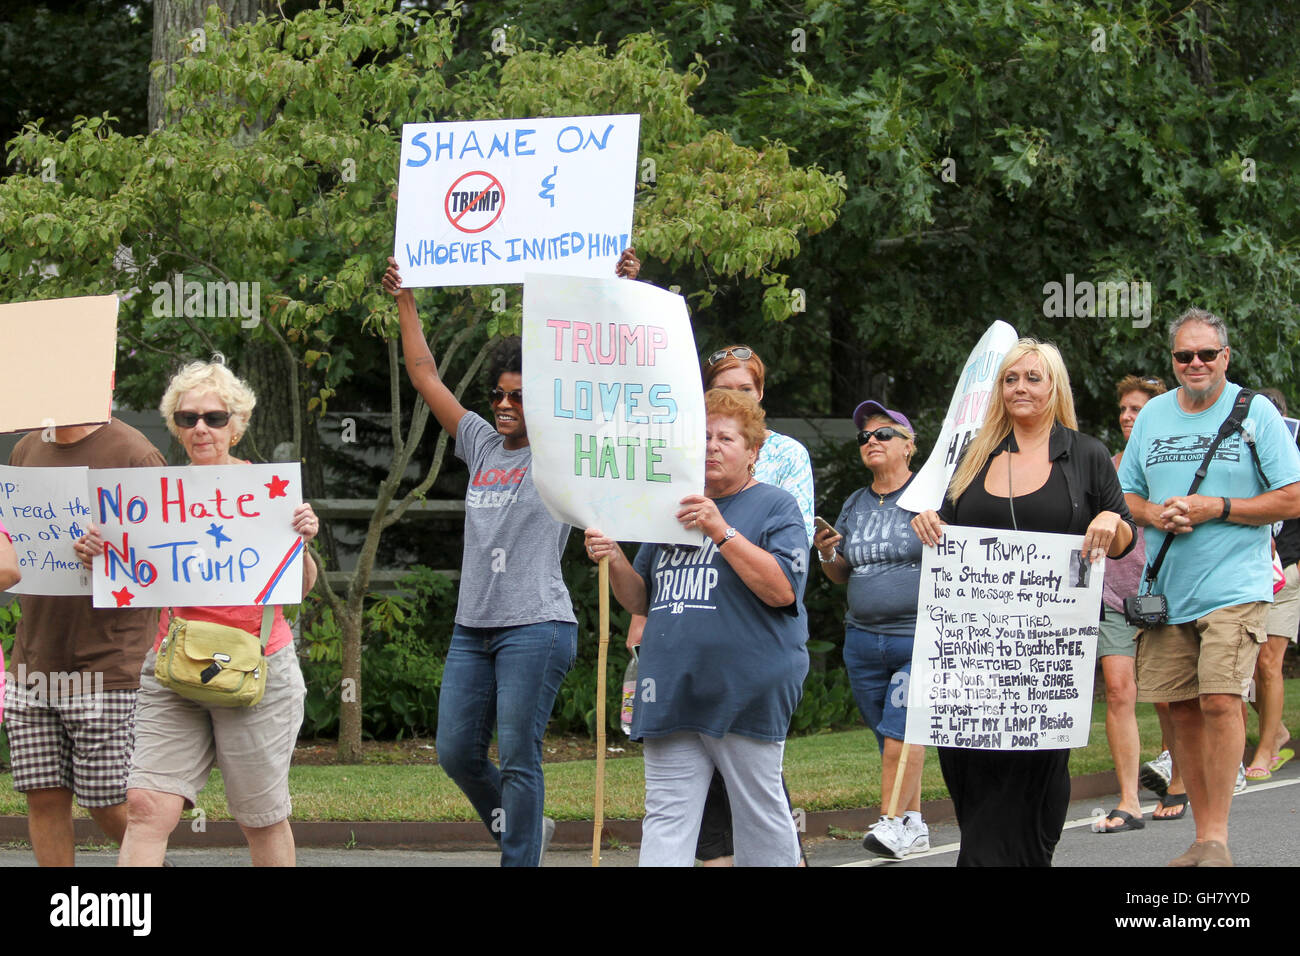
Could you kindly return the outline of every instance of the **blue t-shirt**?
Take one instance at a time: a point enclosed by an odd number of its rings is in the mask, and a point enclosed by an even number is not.
[[[646,582],[649,609],[638,665],[639,686],[631,731],[634,740],[689,731],[720,737],[731,733],[767,741],[784,740],[808,670],[806,615],[802,604],[809,554],[802,516],[793,496],[781,489],[761,483],[715,502],[725,520],[747,539],[774,556],[794,590],[795,602],[781,609],[768,606],[748,587],[710,540],[701,548],[647,544],[639,550],[633,566]]]
[[[845,621],[848,625],[886,635],[914,637],[923,546],[909,524],[915,514],[897,507],[898,498],[911,482],[909,477],[907,484],[885,496],[884,504],[868,487],[854,492],[846,502],[834,527],[844,539],[837,548],[851,567],[848,585],[848,606]]]
[[[1167,596],[1170,624],[1193,621],[1221,608],[1258,601],[1273,601],[1269,526],[1248,526],[1212,519],[1173,541],[1157,576],[1153,591]],[[1184,411],[1178,401],[1179,389],[1152,398],[1141,410],[1133,429],[1118,473],[1123,491],[1157,503],[1186,494],[1196,470],[1232,406],[1241,386],[1228,383],[1214,406],[1195,414]],[[1254,397],[1243,427],[1253,432],[1260,461],[1271,485],[1265,487],[1239,431],[1232,434],[1220,444],[1197,492],[1208,497],[1247,498],[1300,481],[1300,454],[1275,407],[1263,396]],[[1145,535],[1147,562],[1155,561],[1166,534],[1150,526]]]

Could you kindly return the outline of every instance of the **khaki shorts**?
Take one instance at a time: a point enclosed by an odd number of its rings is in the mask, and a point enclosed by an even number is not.
[[[1269,603],[1261,601],[1222,608],[1193,621],[1139,631],[1136,661],[1138,700],[1146,702],[1173,702],[1193,699],[1203,694],[1228,694],[1245,697],[1250,690],[1259,646],[1267,641],[1265,626]]]
[[[1286,637],[1292,641],[1297,641],[1297,635],[1300,630],[1300,565],[1293,564],[1285,569],[1285,586],[1274,595],[1274,601],[1268,614],[1266,629],[1268,635]]]
[[[135,749],[126,788],[151,790],[183,796],[187,807],[194,806],[214,764],[221,768],[228,810],[237,822],[248,827],[267,827],[287,819],[291,811],[288,783],[289,767],[304,714],[305,687],[293,643],[270,655],[268,682],[263,699],[253,708],[209,706],[183,697],[159,685],[154,676],[156,654],[151,650],[144,661],[135,722]]]

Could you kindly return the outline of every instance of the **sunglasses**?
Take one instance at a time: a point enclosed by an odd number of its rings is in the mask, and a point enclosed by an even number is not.
[[[858,433],[858,442],[860,446],[864,446],[874,437],[881,443],[887,442],[897,437],[905,437],[902,432],[890,426],[883,426],[873,431],[861,430]]]
[[[210,428],[222,428],[228,424],[231,416],[229,412],[217,411],[199,413],[176,411],[172,416],[174,424],[183,429],[190,429],[195,427],[200,419]]]
[[[1191,363],[1194,357],[1199,358],[1202,363],[1207,365],[1214,361],[1225,348],[1221,347],[1217,349],[1181,350],[1172,352],[1173,359],[1180,364],[1186,365]]]
[[[489,393],[492,404],[498,404],[504,398],[508,398],[512,404],[519,405],[522,403],[522,390],[517,389],[508,391],[504,390],[499,387],[495,387]]]
[[[721,350],[714,353],[709,356],[707,361],[709,366],[713,366],[727,357],[731,356],[741,361],[745,361],[750,359],[754,356],[754,352],[750,348],[744,347],[736,347],[734,348]]]

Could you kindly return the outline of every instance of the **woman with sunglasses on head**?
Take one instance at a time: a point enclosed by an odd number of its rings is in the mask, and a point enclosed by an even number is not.
[[[391,257],[382,285],[397,301],[407,374],[445,431],[455,439],[455,453],[470,469],[457,614],[440,690],[436,746],[440,764],[468,798],[501,849],[502,866],[538,866],[555,825],[545,817],[542,742],[556,694],[576,655],[577,623],[559,565],[571,529],[550,516],[533,483],[529,440],[522,402],[522,368],[519,339],[505,340],[497,349],[490,369],[492,422],[465,408],[441,379],[426,340],[411,291],[402,287],[397,262]],[[631,249],[624,251],[615,272],[635,279],[641,265]],[[498,740],[499,768],[487,756],[494,729]]]
[[[813,476],[809,453],[799,441],[767,428],[754,471],[755,481],[780,487],[794,496],[804,521],[807,537],[811,539],[813,532]],[[746,345],[734,345],[712,352],[707,358],[701,371],[705,391],[716,388],[739,391],[761,404],[764,393],[766,367],[755,351]],[[723,775],[715,770],[706,802],[697,848],[697,858],[706,866],[729,866],[733,860],[732,819]],[[646,619],[640,615],[633,615],[627,644],[630,649],[640,643]]]
[[[1098,440],[1078,432],[1068,374],[1057,347],[1025,337],[1008,351],[999,369],[1000,394],[990,398],[983,423],[956,468],[939,512],[927,509],[911,522],[923,544],[934,547],[943,535],[942,524],[1083,536],[1082,551],[1094,564],[1103,557],[1123,557],[1132,547],[1135,528],[1107,450]],[[1050,866],[1065,823],[1070,791],[1069,749],[1007,751],[938,747],[939,760],[962,833],[957,866]]]
[[[882,757],[882,814],[864,838],[864,847],[875,854],[897,859],[929,849],[928,829],[920,813],[920,783],[925,753],[924,746],[907,746],[907,759],[898,800],[904,814],[889,817],[889,804],[903,751],[907,700],[915,632],[922,546],[910,524],[913,514],[898,507],[898,499],[914,477],[909,465],[916,448],[913,429],[906,416],[871,400],[861,403],[854,412],[862,461],[872,476],[869,485],[854,492],[844,504],[834,529],[822,527],[813,538],[824,574],[837,584],[848,584],[845,645],[843,655],[855,699],[865,721],[876,736]]]
[[[289,768],[304,712],[305,688],[291,631],[279,606],[270,616],[264,607],[175,607],[161,615],[154,646],[143,662],[135,722],[135,744],[127,787],[127,826],[121,846],[119,866],[162,866],[169,836],[186,807],[193,807],[215,763],[221,770],[228,808],[247,838],[253,866],[294,866],[295,846],[290,824]],[[157,655],[174,616],[190,622],[206,622],[238,628],[256,636],[271,626],[264,651],[267,669],[266,688],[261,701],[252,707],[216,706],[189,699],[160,684],[154,677]],[[194,362],[181,369],[171,380],[159,407],[170,432],[179,440],[193,466],[246,464],[230,453],[246,431],[256,400],[253,391],[221,362]],[[293,512],[292,527],[307,545],[319,532],[319,522],[309,503],[302,503]],[[77,543],[87,566],[103,546],[96,530]],[[302,597],[312,589],[317,576],[317,566],[303,551]]]

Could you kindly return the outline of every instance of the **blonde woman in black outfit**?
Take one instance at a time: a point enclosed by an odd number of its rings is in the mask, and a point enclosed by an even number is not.
[[[1023,338],[1007,354],[999,371],[1001,400],[990,401],[984,423],[957,468],[940,512],[924,511],[912,521],[921,542],[931,547],[941,538],[943,524],[1083,535],[1083,550],[1094,562],[1103,556],[1120,557],[1132,547],[1134,527],[1106,448],[1096,439],[1079,433],[1067,371],[1056,347]],[[962,835],[958,866],[1049,866],[1063,828],[1069,800],[1069,750],[1004,751],[937,748],[942,771],[953,801]]]

